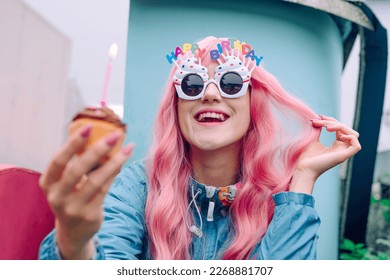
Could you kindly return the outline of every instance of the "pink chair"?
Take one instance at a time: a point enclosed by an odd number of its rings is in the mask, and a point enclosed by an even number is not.
[[[38,254],[39,246],[44,237],[54,228],[54,216],[47,202],[45,197],[38,184],[40,174],[34,171],[22,168],[3,165],[0,164],[0,260],[31,260],[38,259]]]

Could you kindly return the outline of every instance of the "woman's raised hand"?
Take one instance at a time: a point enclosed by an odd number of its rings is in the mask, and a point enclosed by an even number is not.
[[[92,257],[94,248],[92,238],[99,229],[103,220],[103,211],[102,207],[105,196],[112,182],[122,166],[131,155],[134,145],[130,144],[126,146],[119,152],[113,156],[105,163],[96,168],[100,159],[108,153],[122,135],[120,132],[115,132],[102,139],[77,157],[74,155],[84,147],[90,135],[92,126],[84,126],[72,137],[67,142],[54,157],[40,179],[40,184],[56,217],[56,238],[62,257],[66,259],[88,259]]]
[[[333,143],[330,147],[326,147],[318,141],[314,142],[306,148],[299,158],[297,166],[290,185],[290,190],[297,192],[311,193],[316,179],[324,172],[341,163],[353,156],[362,149],[358,139],[359,133],[343,124],[333,118],[325,116],[320,116],[320,119],[315,119],[311,120],[313,126],[319,128],[324,127],[329,132],[335,132],[335,139]]]

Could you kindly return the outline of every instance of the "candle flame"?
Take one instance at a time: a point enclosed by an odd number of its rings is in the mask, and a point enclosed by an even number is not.
[[[118,47],[117,43],[113,43],[110,48],[109,51],[108,55],[110,59],[115,59],[116,56],[118,51]]]

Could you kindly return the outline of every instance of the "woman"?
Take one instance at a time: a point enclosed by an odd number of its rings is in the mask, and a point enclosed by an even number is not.
[[[76,160],[71,160],[87,141],[91,128],[85,126],[76,137],[72,138],[55,157],[39,181],[56,215],[56,228],[42,243],[40,253],[42,259],[250,259],[315,259],[317,232],[320,221],[314,207],[312,192],[316,179],[324,172],[351,157],[361,149],[357,132],[329,117],[317,115],[304,104],[286,93],[275,78],[259,65],[261,59],[249,45],[232,40],[208,37],[194,45],[193,52],[184,52],[179,48],[167,59],[175,64],[169,76],[165,94],[156,119],[155,138],[146,161],[133,163],[115,177],[132,152],[133,145],[127,146],[107,163],[91,172],[100,157],[108,153],[120,135],[112,134],[88,150]],[[326,147],[318,141],[322,126],[336,135],[332,147]]]

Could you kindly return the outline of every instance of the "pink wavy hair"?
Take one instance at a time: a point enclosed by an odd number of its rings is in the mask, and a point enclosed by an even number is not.
[[[274,204],[272,194],[287,190],[301,152],[312,142],[318,139],[320,131],[312,127],[309,120],[318,116],[301,101],[286,93],[275,77],[261,67],[256,67],[252,74],[250,100],[251,124],[243,140],[241,171],[241,187],[230,209],[234,224],[235,236],[230,245],[223,254],[223,259],[250,259],[254,248],[265,233],[273,215]],[[177,116],[177,96],[171,79],[176,70],[174,66],[170,73],[161,105],[158,112],[155,126],[154,141],[148,154],[147,169],[149,180],[149,191],[145,212],[152,257],[156,259],[191,259],[190,251],[192,236],[185,224],[186,210],[188,206],[188,190],[192,164],[189,160],[189,146],[180,131]],[[209,51],[216,48],[216,44],[227,38],[208,37],[197,43],[199,47],[206,50],[201,64],[206,65],[210,62]]]

